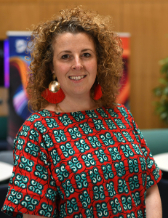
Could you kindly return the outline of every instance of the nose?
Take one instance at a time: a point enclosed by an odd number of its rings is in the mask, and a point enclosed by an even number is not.
[[[81,70],[83,67],[82,61],[79,56],[78,56],[74,57],[74,59],[72,65],[72,69],[75,70]]]

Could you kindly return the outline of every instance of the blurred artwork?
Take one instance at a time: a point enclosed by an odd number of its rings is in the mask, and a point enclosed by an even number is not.
[[[14,71],[16,75],[17,73],[19,77],[18,80],[20,81],[20,85],[17,87],[15,87],[15,91],[13,94],[13,105],[17,114],[24,120],[30,115],[30,113],[27,106],[28,100],[26,90],[26,73],[28,70],[28,65],[25,61],[24,59],[17,57],[13,57],[11,58],[10,59],[10,70],[12,74]],[[10,73],[10,78],[14,78],[13,77]],[[10,82],[12,82],[11,79]]]
[[[119,37],[121,38],[123,50],[123,64],[124,62],[123,76],[121,80],[121,85],[120,92],[117,99],[117,103],[122,104],[124,104],[129,110],[129,103],[130,89],[129,72],[129,67],[130,49],[130,34],[128,33],[118,33]]]
[[[28,118],[31,113],[28,109],[28,99],[26,91],[27,78],[27,74],[29,65],[29,63],[25,57],[30,55],[28,51],[27,50],[27,45],[30,38],[30,34],[31,32],[13,31],[6,32],[8,37],[6,45],[7,47],[6,49],[7,53],[5,59],[6,59],[5,64],[5,78],[9,79],[5,83],[9,90],[9,106],[8,129],[8,139],[7,139],[10,144],[13,145],[13,140],[21,125],[22,125],[26,118]]]

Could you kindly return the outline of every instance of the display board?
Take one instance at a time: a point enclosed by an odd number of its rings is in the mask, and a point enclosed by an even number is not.
[[[27,79],[26,79],[29,63],[29,62],[25,57],[30,55],[28,50],[27,49],[27,45],[30,38],[30,36],[31,32],[21,32],[10,31],[6,33],[8,37],[6,44],[6,49],[9,56],[7,57],[6,55],[5,72],[5,76],[6,80],[9,78],[9,81],[6,81],[5,80],[6,87],[9,86],[9,105],[8,128],[8,141],[11,145],[13,144],[13,140],[20,127],[28,116],[30,115],[30,111],[28,109],[28,100],[26,91],[26,87]],[[8,71],[7,69],[9,69],[9,73]]]

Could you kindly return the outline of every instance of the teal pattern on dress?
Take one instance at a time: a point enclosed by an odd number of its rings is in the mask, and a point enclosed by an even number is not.
[[[25,148],[25,152],[29,153],[35,157],[39,156],[38,155],[39,150],[40,151],[39,147],[34,144],[31,142],[27,142],[27,146]]]
[[[106,187],[107,189],[110,197],[112,197],[116,195],[116,192],[114,188],[114,183],[112,182],[108,183],[107,182]]]
[[[135,189],[139,189],[140,185],[139,186],[139,181],[138,176],[132,176],[134,177],[130,177],[129,180],[129,184],[131,191],[134,191]]]
[[[67,126],[73,123],[70,119],[68,115],[67,114],[63,114],[65,115],[59,116],[59,120],[61,121],[64,126]]]
[[[69,162],[68,160],[68,164],[74,173],[75,173],[79,170],[82,169],[83,166],[82,165],[79,161],[77,157],[73,157]]]
[[[54,189],[48,188],[46,194],[45,193],[46,198],[50,199],[51,201],[55,202],[56,195],[56,191]]]
[[[75,189],[74,189],[72,184],[71,183],[69,179],[67,179],[63,184],[62,182],[62,186],[65,192],[65,196],[68,197],[74,193],[75,191]]]
[[[124,193],[128,194],[126,193],[130,193],[129,192],[126,181],[124,180],[126,179],[118,179],[118,193],[122,194]]]
[[[105,165],[101,165],[103,166],[101,167],[103,172],[104,178],[104,179],[108,180],[113,178],[114,176],[114,174],[111,168],[111,165],[109,164]]]
[[[127,145],[121,145],[121,149],[122,149],[126,158],[133,157],[134,155],[134,154],[129,145],[125,144]]]
[[[97,165],[96,164],[96,163],[95,159],[94,159],[92,154],[90,153],[86,154],[88,155],[82,155],[82,159],[84,160],[86,167],[89,167]]]
[[[96,136],[91,137],[90,135],[89,137],[87,137],[93,148],[100,147],[102,146],[100,142]]]
[[[99,173],[98,168],[95,167],[91,170],[89,170],[89,175],[91,180],[93,184],[96,184],[102,180],[102,178]]]
[[[20,169],[24,169],[28,172],[31,172],[34,165],[34,161],[27,159],[26,158],[22,156],[21,159],[21,163],[20,161],[19,167]]]
[[[109,153],[110,152],[112,160],[115,160],[113,161],[117,160],[121,160],[121,155],[120,155],[117,147],[112,147],[114,148],[109,147],[111,148],[108,148]],[[116,162],[116,164],[117,164],[117,163]]]
[[[86,135],[93,133],[93,131],[88,124],[88,123],[85,122],[85,123],[79,125],[82,130],[83,130],[84,134],[88,134]]]
[[[2,210],[9,215],[19,218],[23,218],[23,213],[40,216],[58,218],[104,218],[108,217],[121,218],[146,218],[145,201],[147,189],[156,184],[161,179],[161,173],[158,168],[146,143],[131,114],[123,105],[118,105],[113,108],[107,108],[103,107],[92,110],[68,113],[59,113],[52,111],[42,110],[31,115],[24,123],[20,129],[14,141],[14,168],[9,183],[9,190]]]
[[[56,119],[51,118],[47,118],[45,119],[46,121],[47,126],[51,129],[53,129],[60,126],[58,124],[55,120]]]
[[[96,205],[97,213],[98,217],[102,218],[103,217],[108,217],[109,215],[108,208],[107,207],[107,203],[105,202],[101,203],[97,203]]]
[[[98,158],[100,163],[104,163],[104,162],[108,161],[108,157],[105,155],[104,150],[100,148],[101,149],[96,150],[95,153],[96,154]]]
[[[12,202],[16,205],[18,205],[19,204],[21,199],[22,199],[23,195],[21,192],[18,192],[13,189],[12,188],[11,193],[12,194],[8,195],[8,200]]]
[[[114,130],[112,129],[117,129],[116,125],[114,123],[111,119],[106,119],[105,121],[109,128],[109,129]]]
[[[38,212],[40,216],[50,217],[52,213],[53,209],[53,206],[51,205],[47,205],[46,203],[42,203],[41,206],[41,208]]]
[[[75,142],[75,144],[78,149],[81,153],[85,153],[86,151],[90,149],[90,148],[86,142],[84,141],[86,140],[81,139],[80,140]]]
[[[69,177],[69,173],[66,169],[66,168],[65,164],[61,164],[60,167],[56,168],[55,171],[59,180],[59,181],[63,181],[65,179]]]
[[[105,198],[104,190],[104,186],[103,185],[97,186],[96,184],[93,188],[94,197],[93,197],[95,201],[98,200],[104,200]]]
[[[68,131],[70,134],[72,139],[75,139],[83,137],[82,136],[82,134],[80,133],[78,128],[76,127],[72,127],[74,128],[69,128]]]
[[[68,214],[71,214],[69,215],[73,214],[73,213],[78,211],[79,209],[77,205],[76,198],[71,198],[71,199],[67,201],[67,210]]]
[[[35,210],[36,206],[40,203],[39,202],[38,200],[34,198],[29,195],[27,195],[23,198],[25,199],[21,201],[21,205],[27,209],[27,210],[31,211]]]
[[[44,188],[42,184],[34,180],[30,180],[30,184],[28,188],[29,190],[37,194],[42,195],[42,191]]]
[[[88,207],[91,202],[91,200],[87,191],[85,189],[82,193],[82,194],[79,195],[79,200],[81,201],[83,208],[86,208],[84,209],[88,208]]]
[[[42,134],[46,132],[47,130],[47,128],[43,125],[41,121],[38,121],[34,123],[34,127],[36,127],[38,131]]]
[[[35,168],[36,168],[34,172],[34,175],[40,178],[41,179],[46,181],[47,179],[48,181],[48,173],[45,167],[44,167],[39,164],[37,164]]]
[[[122,210],[120,203],[118,199],[118,198],[115,197],[114,200],[111,200],[110,203],[114,216],[115,215],[121,212]]]
[[[14,180],[14,184],[19,187],[23,189],[26,189],[27,188],[27,184],[29,180],[30,179],[26,176],[24,176],[18,173],[16,176],[16,179]],[[13,174],[11,178],[15,177],[14,176]]]
[[[78,190],[79,189],[87,188],[88,187],[88,183],[86,173],[84,172],[80,174],[76,174],[75,177],[76,182]]]
[[[101,120],[97,119],[93,119],[93,123],[94,121],[95,128],[97,131],[104,130],[106,129],[103,124]]]
[[[100,137],[105,145],[108,146],[113,145],[115,143],[113,139],[113,138],[109,132],[104,133],[106,134],[101,134]]]
[[[61,160],[60,156],[58,154],[56,149],[52,149],[54,150],[51,150],[50,154],[54,165],[55,167]]]
[[[63,153],[66,158],[70,156],[72,156],[76,153],[75,152],[70,143],[69,142],[65,144],[62,144],[60,147]]]
[[[83,113],[79,112],[75,112],[71,113],[74,118],[77,122],[83,121],[85,119],[85,115],[84,117]]]
[[[132,201],[131,196],[122,196],[121,201],[122,199],[122,204],[125,211],[133,209],[132,208]]]

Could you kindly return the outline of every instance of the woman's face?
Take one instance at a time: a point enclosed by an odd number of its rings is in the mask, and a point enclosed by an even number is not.
[[[77,96],[83,97],[81,96],[90,95],[90,90],[93,85],[94,84],[97,72],[97,59],[95,46],[93,40],[85,33],[79,33],[73,34],[68,32],[57,36],[53,44],[54,53],[53,56],[53,67],[52,71],[56,76],[60,84],[62,89],[66,96],[69,95],[73,97]]]

